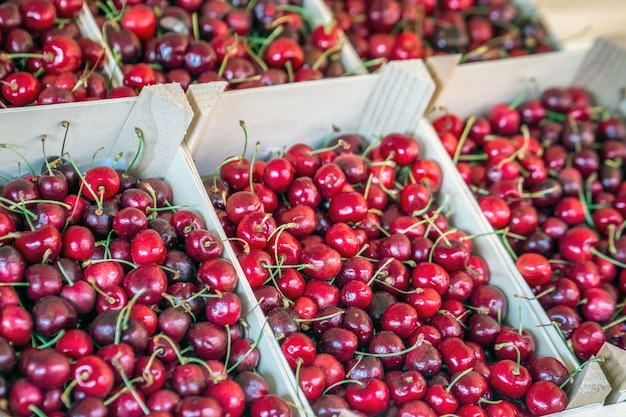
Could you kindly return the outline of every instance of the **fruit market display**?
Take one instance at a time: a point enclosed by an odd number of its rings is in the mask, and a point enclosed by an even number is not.
[[[362,136],[345,133],[331,140],[328,147],[317,149],[302,143],[290,144],[278,155],[266,161],[244,158],[245,153],[226,159],[204,183],[247,280],[253,290],[302,393],[316,416],[332,416],[347,408],[358,415],[438,416],[443,415],[474,416],[544,415],[564,410],[569,400],[563,389],[570,382],[570,373],[558,358],[533,355],[536,345],[530,330],[506,326],[507,299],[500,289],[489,284],[489,268],[484,259],[473,253],[472,237],[447,222],[448,205],[437,196],[444,175],[437,161],[420,158],[420,142],[408,136],[393,132],[367,146]]]
[[[463,53],[462,61],[489,60],[551,51],[555,49],[548,37],[546,30],[537,18],[526,15],[514,1],[510,0],[326,0],[334,15],[338,25],[349,37],[352,44],[362,59],[383,62],[401,59],[422,58],[435,54]]]
[[[626,349],[626,335],[624,301],[626,290],[624,218],[625,213],[624,168],[626,130],[623,120],[594,105],[589,93],[582,88],[571,86],[546,88],[538,97],[528,100],[521,96],[515,104],[502,103],[494,105],[488,114],[472,117],[464,122],[452,113],[439,116],[432,122],[444,145],[454,160],[465,181],[471,188],[486,219],[501,234],[503,243],[509,250],[522,277],[533,290],[552,323],[556,325],[577,357],[584,361],[597,354],[605,341]]]
[[[0,6],[0,28],[1,50],[0,55],[1,107],[19,107],[34,104],[50,104],[118,97],[118,92],[110,87],[110,81],[101,71],[105,61],[105,53],[104,46],[96,40],[83,36],[75,20],[82,8],[82,1],[24,0],[3,2]]]
[[[221,257],[223,245],[196,212],[174,204],[176,189],[160,178],[137,178],[131,170],[93,165],[80,172],[69,153],[49,158],[41,170],[5,182],[0,199],[0,398],[0,414],[12,416],[163,416],[261,416],[273,409],[285,410],[282,415],[289,415],[290,409],[285,401],[271,392],[265,377],[255,372],[261,354],[256,340],[249,339],[241,300],[234,291],[239,279],[232,264]],[[4,153],[13,149],[8,145],[1,145]]]
[[[97,19],[106,39],[123,71],[123,84],[130,89],[139,89],[144,85],[168,82],[179,82],[185,90],[191,82],[228,81],[231,88],[239,89],[341,76],[346,72],[341,62],[340,52],[344,44],[344,37],[333,23],[321,25],[314,13],[303,8],[301,2],[296,0],[290,2],[201,0],[145,1],[90,2],[93,10],[100,13]]]

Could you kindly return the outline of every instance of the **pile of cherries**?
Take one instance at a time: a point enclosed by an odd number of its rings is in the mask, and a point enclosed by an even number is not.
[[[141,89],[144,85],[168,82],[179,82],[185,90],[191,82],[228,81],[230,88],[247,88],[340,76],[346,73],[339,59],[343,41],[336,25],[314,26],[309,12],[302,8],[301,1],[237,0],[232,2],[219,0],[126,0],[114,0],[103,9],[100,2],[91,1],[95,13],[101,12],[97,18],[106,39],[122,68],[125,86],[131,89]]]
[[[352,44],[363,59],[380,61],[422,58],[435,54],[462,53],[464,61],[488,60],[552,51],[544,26],[534,17],[525,17],[512,0],[325,0],[333,12],[338,25],[348,35]]]
[[[490,270],[482,258],[472,253],[472,237],[448,224],[445,205],[434,202],[442,181],[442,172],[436,161],[420,158],[420,143],[405,134],[392,133],[366,148],[362,136],[344,133],[331,141],[328,148],[316,149],[298,142],[268,161],[247,160],[244,154],[226,159],[213,176],[205,179],[205,186],[241,265],[298,384],[316,416],[333,416],[348,408],[358,415],[439,416],[538,416],[564,410],[569,399],[561,388],[569,383],[570,373],[557,358],[533,356],[535,343],[530,333],[501,323],[507,316],[507,298],[498,288],[488,284]]]
[[[203,416],[264,416],[279,408],[286,417],[291,410],[285,401],[269,392],[267,381],[254,371],[260,359],[257,341],[247,338],[240,298],[234,293],[238,278],[232,264],[220,257],[223,246],[194,211],[172,207],[172,189],[162,180],[155,178],[138,179],[128,171],[95,165],[80,174],[68,155],[44,167],[41,173],[10,180],[2,187],[0,214],[0,414],[15,416],[81,417],[86,416],[134,417]]]
[[[486,117],[473,117],[464,124],[456,115],[443,115],[434,120],[435,128],[466,182],[472,189],[484,214],[491,225],[500,231],[521,275],[535,292],[538,299],[579,358],[585,360],[596,354],[606,341],[626,350],[625,298],[626,289],[626,238],[624,234],[626,210],[626,187],[623,164],[626,157],[626,128],[623,120],[593,105],[588,92],[579,87],[555,88],[544,89],[539,98],[509,105],[505,103],[496,104]]]
[[[1,41],[0,62],[0,90],[2,107],[18,107],[33,104],[47,104],[64,103],[120,96],[116,91],[109,92],[109,81],[99,71],[103,68],[105,54],[103,45],[94,40],[82,36],[74,18],[80,13],[83,4],[82,0],[61,1],[57,0],[17,0],[3,2],[0,6],[0,37]]]

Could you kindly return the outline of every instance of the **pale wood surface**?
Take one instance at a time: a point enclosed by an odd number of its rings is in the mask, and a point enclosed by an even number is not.
[[[141,152],[141,157],[136,164],[136,168],[150,176],[161,176],[170,166],[174,152],[185,136],[189,125],[193,117],[193,111],[187,100],[183,91],[179,84],[163,84],[145,87],[139,97],[123,125],[113,150],[124,149],[124,157],[129,163],[137,151],[138,140],[135,128],[142,129],[144,142]]]
[[[540,15],[555,36],[566,49],[580,49],[590,47],[595,39],[600,36],[626,32],[626,0],[534,0]]]
[[[601,367],[598,362],[590,362],[575,379],[573,384],[567,388],[569,402],[567,409],[574,409],[595,404],[602,405],[605,399],[610,392],[612,388]]]
[[[212,82],[214,83],[193,84],[189,86],[186,97],[194,110],[194,116],[186,136],[186,143],[192,153],[194,152],[197,145],[197,139],[201,137],[202,133],[206,128],[208,124],[214,108],[213,106],[223,92],[227,85],[227,82]]]
[[[626,400],[626,352],[620,348],[607,343],[606,342],[598,353],[598,357],[605,359],[600,365],[611,384],[613,388],[607,399],[607,403],[612,404]]]

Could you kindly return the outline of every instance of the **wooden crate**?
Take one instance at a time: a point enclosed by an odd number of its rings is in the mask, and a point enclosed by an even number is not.
[[[267,158],[293,143],[305,143],[315,147],[323,144],[336,127],[342,132],[357,132],[372,140],[387,133],[398,132],[414,135],[421,143],[421,156],[438,161],[445,173],[439,201],[447,194],[451,199],[449,223],[473,235],[481,235],[473,240],[475,252],[486,259],[491,273],[491,283],[504,291],[509,297],[508,321],[513,327],[522,324],[535,337],[537,354],[559,357],[571,371],[576,367],[576,361],[562,341],[548,335],[552,329],[541,326],[546,323],[529,304],[512,296],[522,292],[518,281],[509,279],[515,270],[500,253],[498,240],[494,236],[484,235],[488,228],[479,220],[482,215],[476,206],[429,123],[422,117],[434,88],[434,83],[427,73],[426,67],[422,61],[397,61],[385,67],[382,73],[339,80],[330,80],[249,91],[236,91],[219,94],[219,86],[199,86],[190,88],[188,96],[197,113],[186,141],[192,152],[197,169],[202,177],[210,176],[224,158],[241,153],[244,138],[238,121],[245,120],[250,140],[262,142],[257,158]],[[578,407],[576,413],[599,406],[610,388],[598,366],[593,366],[576,380],[584,395],[573,396]],[[212,106],[203,105],[203,98],[218,95]],[[296,384],[290,372],[290,383]]]
[[[511,102],[523,92],[529,97],[548,87],[578,85],[586,87],[592,94],[598,104],[613,111],[625,111],[626,103],[622,94],[623,81],[626,76],[626,35],[598,39],[590,49],[565,51],[520,58],[513,61],[507,61],[476,63],[455,67],[453,57],[442,60],[433,57],[431,68],[441,71],[437,75],[443,86],[438,92],[434,105],[443,107],[464,119],[472,115],[485,115],[494,104],[502,102]],[[601,365],[605,370],[613,389],[606,402],[611,403],[626,399],[618,393],[625,391],[624,382],[607,369],[607,365]],[[499,246],[501,255],[510,265],[524,297],[533,298],[532,291],[516,270],[513,261],[502,246]],[[550,323],[547,315],[537,300],[524,301],[535,311],[540,323]],[[556,331],[548,330],[549,337],[557,343],[562,338]],[[466,194],[471,197],[471,192],[466,185],[462,184]],[[616,361],[615,356],[620,356],[618,352],[612,351],[612,361]],[[480,221],[485,223],[487,228],[492,229],[482,215]],[[626,351],[619,360],[626,362]],[[471,205],[477,208],[477,204],[472,197]]]
[[[208,230],[218,235],[222,240],[226,238],[198,175],[187,147],[182,141],[193,118],[193,112],[179,84],[163,84],[144,88],[138,97],[24,108],[8,109],[0,112],[0,123],[3,129],[3,142],[11,145],[20,152],[36,167],[42,165],[41,136],[46,135],[46,151],[48,155],[60,154],[66,130],[63,122],[70,122],[64,151],[69,152],[79,167],[88,167],[96,150],[102,147],[95,160],[100,164],[110,165],[121,154],[118,167],[128,166],[136,154],[138,141],[134,128],[139,128],[143,131],[144,142],[139,158],[133,167],[133,172],[140,178],[155,177],[162,178],[173,190],[173,204],[195,211],[202,217]],[[256,340],[264,332],[259,345],[260,361],[257,370],[268,382],[271,393],[275,393],[292,403],[296,403],[296,395],[292,385],[286,383],[287,378],[282,367],[277,367],[278,353],[268,335],[264,316],[256,307],[256,302],[244,279],[239,279],[236,292],[241,298],[242,310],[248,324],[247,337]],[[14,153],[4,148],[0,153],[0,175],[10,178],[20,172],[24,173],[24,162]]]

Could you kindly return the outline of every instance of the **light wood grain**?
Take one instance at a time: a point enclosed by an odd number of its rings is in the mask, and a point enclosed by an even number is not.
[[[620,0],[534,0],[540,15],[554,35],[562,44],[565,49],[584,49],[590,47],[597,37],[622,33],[626,30],[624,23],[626,22],[626,1]]]
[[[162,84],[144,87],[123,125],[110,155],[114,156],[113,152],[117,153],[121,150],[127,162],[131,161],[138,149],[138,138],[135,128],[142,129],[144,143],[141,151],[140,158],[136,163],[136,168],[150,176],[162,176],[170,165],[175,151],[185,136],[189,125],[193,117],[193,111],[187,100],[183,91],[179,84]]]

